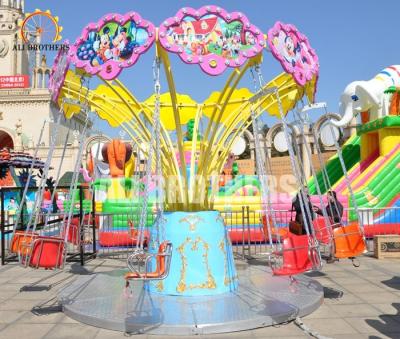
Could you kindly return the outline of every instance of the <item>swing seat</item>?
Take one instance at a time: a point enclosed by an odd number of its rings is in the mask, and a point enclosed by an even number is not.
[[[272,266],[272,271],[274,275],[290,275],[288,276],[297,275],[309,271],[320,265],[320,261],[319,254],[317,249],[309,245],[309,235],[297,235],[291,234],[282,240],[282,250],[273,253],[273,257],[279,257],[282,263]]]
[[[21,263],[27,267],[37,268],[54,269],[62,269],[64,265],[64,261],[66,253],[66,248],[64,240],[63,238],[49,237],[39,236],[28,246],[26,251],[26,255],[21,256]]]
[[[128,259],[128,265],[132,272],[126,273],[125,276],[125,280],[163,280],[168,276],[169,272],[170,263],[172,254],[172,244],[168,241],[163,241],[160,245],[157,253],[153,254],[140,252],[132,254]],[[148,271],[150,265],[151,259],[155,259],[156,266],[154,271]],[[144,267],[144,272],[140,272],[140,267]]]
[[[71,220],[68,231],[67,242],[72,244],[75,245],[79,245],[81,241],[80,236],[79,228],[80,224],[80,220],[77,216],[71,219]],[[83,223],[85,224],[89,224],[93,221],[92,220],[90,215],[85,215],[83,219]],[[95,217],[96,225],[98,225],[98,220],[99,220],[98,216]],[[61,237],[65,238],[65,229],[64,231]],[[64,229],[66,227],[68,223],[66,220]]]
[[[68,243],[70,243],[74,245],[78,245],[80,244],[79,227],[79,223],[77,224],[73,223],[73,220],[72,220],[68,228],[68,234],[66,238]],[[65,236],[66,230],[64,229],[62,233],[62,237],[65,238]],[[65,224],[65,228],[67,225],[67,221]]]
[[[360,255],[365,252],[366,246],[364,238],[361,232],[357,223],[354,223],[347,226],[340,226],[334,229],[333,232],[335,247],[335,258],[344,258],[355,257]]]
[[[29,245],[31,244],[33,240],[37,238],[40,235],[36,232],[30,232],[20,231],[16,231],[12,239],[10,246],[10,252],[14,254],[16,254],[27,255],[24,252]],[[21,249],[24,248],[24,250]]]
[[[314,229],[315,233],[315,236],[318,241],[323,244],[330,244],[331,242],[331,237],[329,228],[333,226],[330,224],[327,226],[324,218],[316,218],[313,222]]]

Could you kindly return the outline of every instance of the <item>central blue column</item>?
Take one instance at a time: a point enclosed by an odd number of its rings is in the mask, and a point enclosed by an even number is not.
[[[202,211],[200,212],[165,212],[164,217],[165,239],[171,241],[173,246],[171,264],[169,274],[165,280],[149,282],[149,290],[154,293],[170,295],[192,296],[209,295],[216,295],[236,290],[239,285],[233,258],[232,246],[230,241],[220,213],[216,211]],[[154,248],[149,251],[154,252]]]

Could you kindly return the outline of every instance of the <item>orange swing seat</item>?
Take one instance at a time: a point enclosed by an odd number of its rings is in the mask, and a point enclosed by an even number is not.
[[[353,223],[347,226],[340,226],[333,229],[333,233],[335,248],[335,257],[340,259],[341,258],[349,258],[358,256],[365,252],[366,248],[365,240],[361,231],[357,223]]]
[[[144,272],[140,272],[138,268],[133,271],[125,274],[125,281],[134,280],[160,280],[164,279],[168,276],[172,250],[172,244],[168,241],[163,241],[159,246],[158,252],[154,254],[148,253],[138,253],[133,255],[133,260],[136,260],[139,269],[140,268],[143,263]],[[151,259],[155,258],[156,266],[154,271],[148,272],[147,270]]]
[[[10,252],[14,254],[18,254],[25,255],[27,254],[26,251],[29,246],[39,235],[37,232],[16,231],[12,239],[10,246]]]

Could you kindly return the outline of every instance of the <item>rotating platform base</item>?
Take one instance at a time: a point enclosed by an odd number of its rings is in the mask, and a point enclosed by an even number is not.
[[[83,323],[102,328],[130,333],[144,333],[161,335],[183,335],[220,333],[247,330],[286,322],[298,316],[302,317],[315,311],[323,302],[323,287],[317,282],[304,276],[297,276],[293,282],[287,277],[273,277],[266,266],[248,266],[239,264],[237,268],[239,276],[239,289],[235,292],[212,296],[187,297],[179,296],[167,296],[148,292],[139,281],[132,284],[133,295],[130,299],[123,294],[124,282],[123,275],[126,271],[120,270],[103,273],[81,276],[70,285],[60,292],[58,298],[66,315]]]

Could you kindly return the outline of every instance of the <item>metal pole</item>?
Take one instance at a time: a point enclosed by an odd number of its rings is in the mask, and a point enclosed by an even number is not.
[[[247,226],[248,239],[247,244],[247,248],[248,256],[250,256],[251,250],[251,240],[250,223],[250,215],[249,206],[246,206],[246,210]]]
[[[244,236],[245,228],[245,206],[242,206],[242,242],[241,246],[242,252],[242,258],[244,258],[244,247],[245,241],[243,240],[245,240]]]
[[[20,193],[20,204],[19,209],[21,210],[20,214],[21,226],[21,230],[25,229],[24,228],[24,204],[22,203],[23,201],[23,190],[21,186]],[[18,229],[18,225],[15,225],[14,228],[17,229]],[[17,222],[17,220],[14,221]],[[25,201],[24,203],[26,203]]]
[[[84,266],[84,251],[83,242],[84,238],[83,227],[84,220],[83,219],[83,188],[81,184],[79,187],[79,226],[78,231],[79,229],[80,247],[80,261],[82,266]],[[66,231],[68,232],[69,230],[67,229]]]
[[[93,245],[92,249],[93,253],[93,256],[96,257],[97,248],[96,247],[96,222],[95,218],[96,216],[96,212],[95,207],[96,209],[95,200],[95,192],[93,188],[92,193],[92,223],[93,241]],[[93,186],[93,183],[92,184]]]
[[[5,265],[5,223],[4,204],[4,193],[3,189],[0,189],[1,209],[1,265]]]

